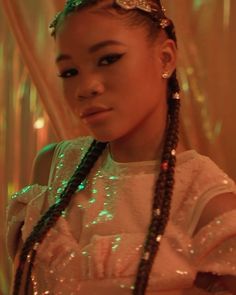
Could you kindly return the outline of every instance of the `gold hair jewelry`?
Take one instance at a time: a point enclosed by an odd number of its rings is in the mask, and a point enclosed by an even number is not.
[[[151,1],[149,0],[115,0],[116,4],[120,6],[122,8],[127,10],[138,9],[142,10],[146,12],[151,13],[154,15],[161,11],[163,16],[163,18],[159,18],[160,26],[163,30],[164,29],[170,25],[170,21],[165,16],[166,9],[162,6],[161,5],[161,9],[158,9],[158,8],[151,5]]]
[[[121,7],[127,10],[129,10],[137,8],[150,13],[154,11],[154,10],[151,6],[149,2],[151,1],[143,0],[116,0],[115,2]],[[156,8],[155,11],[157,11]]]
[[[153,15],[155,20],[156,19],[159,23],[161,28],[164,29],[170,25],[170,21],[165,16],[165,9],[162,5],[161,8],[156,5],[156,6],[153,5],[150,0],[115,0],[115,3],[122,8],[126,10],[139,9],[143,11],[147,12]],[[64,11],[70,12],[74,11],[77,7],[82,6],[85,2],[86,4],[86,0],[67,0],[64,9]],[[54,33],[60,16],[63,12],[59,12],[51,23],[49,27],[51,30],[51,34],[53,34]]]
[[[170,23],[169,19],[165,18],[163,18],[162,20],[161,18],[160,25],[162,29],[164,29],[170,25]]]

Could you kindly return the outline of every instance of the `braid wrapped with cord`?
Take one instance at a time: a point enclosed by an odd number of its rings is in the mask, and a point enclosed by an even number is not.
[[[176,149],[178,141],[179,116],[180,104],[179,100],[172,97],[169,100],[169,124],[166,136],[166,140],[163,151],[160,172],[156,182],[152,211],[152,216],[145,245],[144,244],[143,256],[141,259],[138,269],[133,294],[138,295],[144,294],[147,286],[149,277],[155,257],[160,245],[161,239],[164,233],[169,217],[172,196],[174,185],[174,178],[176,159]],[[176,77],[172,77],[173,81]]]
[[[135,295],[144,295],[147,287],[150,273],[163,235],[168,221],[170,212],[172,195],[174,187],[174,178],[176,159],[176,150],[178,142],[180,101],[179,96],[179,84],[176,75],[176,70],[168,80],[168,124],[165,136],[165,141],[161,161],[160,171],[156,181],[152,209],[152,214],[147,236],[144,245],[143,253],[138,268],[133,293]],[[63,212],[69,204],[77,188],[88,175],[98,158],[106,147],[107,143],[101,143],[94,140],[92,144],[61,195],[59,201],[50,207],[37,224],[23,246],[20,256],[20,260],[15,277],[14,288],[13,295],[18,295],[21,289],[21,282],[27,259],[28,265],[26,283],[23,294],[27,295],[31,277],[31,273],[37,252],[37,247],[43,240],[48,232],[55,224]],[[133,19],[135,24],[138,17],[143,20],[138,23],[142,24],[146,22],[150,29],[149,39],[155,38],[160,30],[164,29],[168,37],[177,43],[173,22],[165,17],[163,8],[159,0],[150,2],[155,3],[155,7],[161,8],[158,13],[151,14],[138,9],[134,14],[131,13],[130,19]],[[68,0],[64,11],[58,14],[50,26],[53,30],[51,35],[55,37],[57,28],[67,15],[83,6],[96,4],[99,1],[93,0]],[[118,9],[118,5],[114,3],[114,7],[119,13],[125,10]],[[155,23],[158,23],[158,28]]]
[[[174,178],[176,159],[176,149],[178,144],[179,126],[180,99],[179,95],[180,89],[175,70],[169,79],[168,84],[168,125],[165,142],[162,155],[160,172],[156,182],[152,211],[151,221],[143,251],[143,256],[140,261],[136,278],[133,294],[136,295],[144,295],[147,287],[150,273],[163,235],[168,221],[171,207],[171,199],[174,187]],[[177,46],[177,40],[173,22],[169,20],[169,24],[165,29],[167,35],[170,39],[174,40]]]

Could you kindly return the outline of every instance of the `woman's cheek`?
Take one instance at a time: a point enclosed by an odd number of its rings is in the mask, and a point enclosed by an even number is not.
[[[66,101],[69,105],[70,108],[72,108],[76,107],[77,101],[75,92],[74,92],[72,87],[69,87],[71,86],[67,84],[69,83],[64,83],[63,86],[63,95]]]

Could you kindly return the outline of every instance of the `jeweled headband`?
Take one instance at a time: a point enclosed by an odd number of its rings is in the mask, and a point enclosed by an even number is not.
[[[114,0],[114,4],[115,3],[122,8],[126,10],[140,9],[141,10],[151,14],[155,20],[155,15],[156,17],[156,21],[158,21],[161,28],[164,29],[169,26],[170,22],[168,18],[165,17],[165,10],[163,6],[159,7],[158,4],[154,6],[154,4],[149,0]],[[91,1],[92,3],[92,0],[67,0],[63,11],[62,11],[57,14],[52,22],[49,27],[52,31],[52,35],[55,30],[58,23],[58,21],[62,13],[65,12],[69,13],[75,10],[76,8],[81,7]],[[161,13],[162,17],[159,17]]]

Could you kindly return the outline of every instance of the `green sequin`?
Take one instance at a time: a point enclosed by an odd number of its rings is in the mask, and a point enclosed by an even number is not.
[[[92,198],[89,200],[89,204],[90,203],[92,204],[96,202],[96,198]]]
[[[95,174],[90,176],[86,183],[86,194],[92,196],[89,198],[87,203],[85,202],[82,204],[78,201],[77,207],[84,210],[88,210],[89,208],[93,208],[97,202],[102,202],[102,208],[90,222],[84,225],[87,228],[91,227],[103,222],[110,221],[114,219],[115,212],[114,211],[116,195],[117,188],[116,183],[119,178],[110,174],[106,174],[103,169],[95,171]]]
[[[84,180],[78,187],[77,192],[84,190],[86,188],[87,180]]]
[[[58,158],[61,159],[65,157],[65,154],[63,153],[61,154],[60,154]]]

